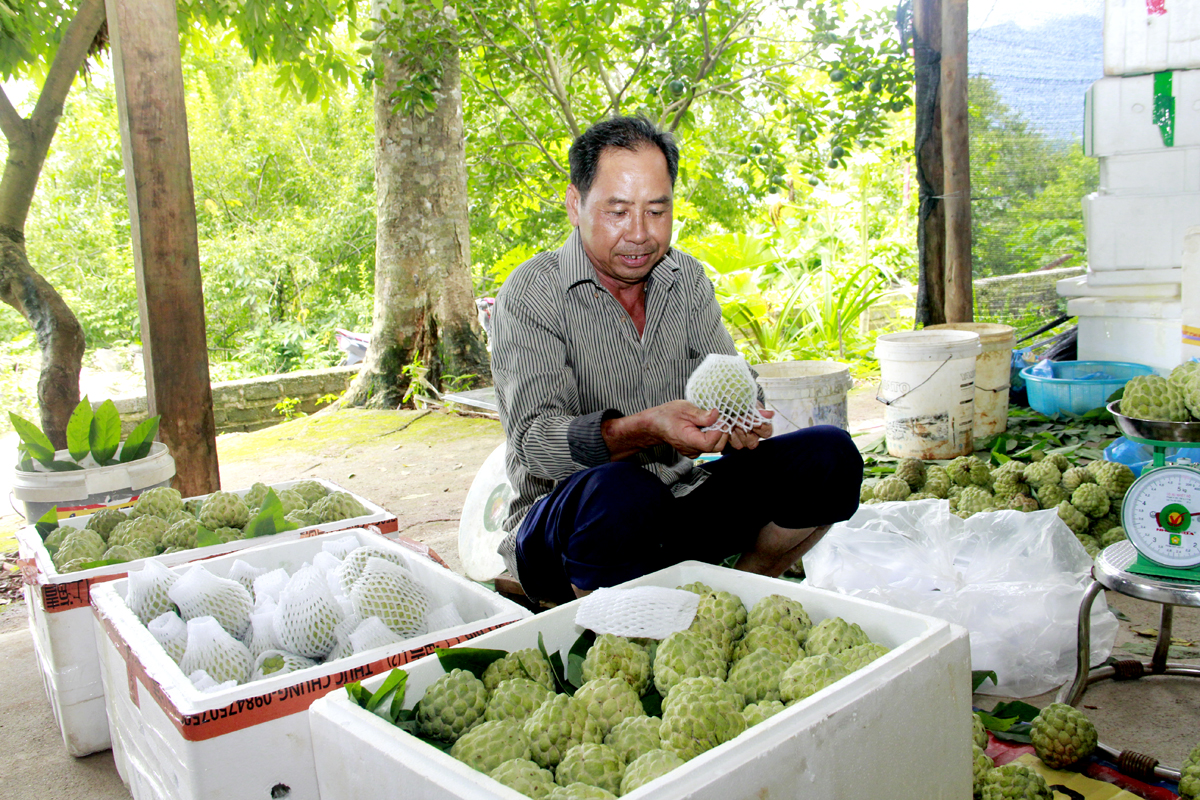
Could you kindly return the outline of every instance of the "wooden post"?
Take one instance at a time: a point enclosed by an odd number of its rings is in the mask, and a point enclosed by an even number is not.
[[[941,98],[945,225],[945,305],[947,322],[969,322],[973,320],[972,293],[971,230],[967,49],[968,45],[967,0],[942,0]]]
[[[919,196],[918,225],[918,259],[919,273],[915,320],[917,327],[946,323],[945,302],[945,237],[944,233],[942,141],[941,105],[939,99],[941,47],[941,0],[915,0],[913,11],[913,39],[915,70],[915,102],[916,106],[915,147]]]
[[[209,493],[220,488],[206,340],[202,289],[175,0],[106,0],[122,141],[138,292],[149,413],[161,415],[159,437],[169,448],[176,464],[175,485],[186,497]]]

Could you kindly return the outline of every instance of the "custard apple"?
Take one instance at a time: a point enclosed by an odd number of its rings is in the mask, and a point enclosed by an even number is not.
[[[1189,753],[1181,768],[1181,776],[1179,782],[1179,789],[1180,797],[1184,800],[1197,800],[1200,796],[1200,744]]]
[[[783,702],[777,700],[750,704],[743,709],[742,714],[746,721],[747,728],[751,727],[760,723],[780,712],[786,708]]]
[[[983,784],[987,774],[994,766],[994,761],[976,744],[972,744],[973,760],[972,764],[973,772],[973,792],[974,796],[978,797],[982,791]]]
[[[910,485],[902,479],[894,476],[880,480],[874,487],[873,498],[884,502],[901,501],[906,499],[911,493]]]
[[[429,598],[420,582],[407,570],[389,560],[371,557],[367,562],[360,576],[352,585],[349,595],[355,613],[362,619],[377,617],[398,637],[405,638],[426,633],[426,618],[430,603]]]
[[[303,480],[290,487],[290,490],[295,492],[303,498],[308,507],[312,507],[314,505],[328,494],[328,490],[324,485],[317,481],[313,480]]]
[[[1068,501],[1063,501],[1058,504],[1057,509],[1057,514],[1076,535],[1085,534],[1089,525],[1089,521],[1086,515],[1083,514]]]
[[[582,666],[583,681],[619,676],[623,678],[639,696],[644,694],[650,679],[650,657],[645,649],[624,638],[610,634],[600,634],[586,653]]]
[[[714,590],[708,585],[698,581],[674,587],[679,590],[689,591],[699,595],[702,597],[706,595],[714,593]]]
[[[229,527],[218,527],[213,532],[219,542],[223,544],[243,539],[245,534],[243,528]]]
[[[1108,492],[1110,500],[1114,500],[1125,495],[1135,479],[1135,475],[1129,467],[1124,464],[1103,460],[1090,462],[1086,468],[1094,477],[1097,483]]]
[[[261,680],[271,676],[288,674],[317,665],[317,661],[282,650],[276,649],[268,649],[260,653],[255,660],[251,674],[251,680]]]
[[[545,800],[556,786],[553,773],[530,760],[522,759],[512,759],[502,763],[489,774],[491,778],[535,800]]]
[[[710,679],[698,678],[682,682],[670,694],[664,704],[661,731],[662,747],[686,761],[737,736],[745,730],[745,720],[741,714],[744,704],[737,701],[735,694],[727,689],[714,687]]]
[[[572,747],[585,743],[601,743],[604,737],[600,724],[588,711],[584,702],[567,694],[558,694],[543,703],[524,723],[524,729],[531,742],[533,759],[537,764],[549,768],[555,767]]]
[[[898,463],[894,476],[906,482],[912,491],[917,491],[923,488],[926,478],[925,462],[917,458],[905,458]]]
[[[201,616],[187,621],[187,644],[179,666],[185,674],[189,675],[198,670],[204,670],[217,684],[233,680],[240,684],[249,681],[254,660],[248,648],[239,639],[232,636],[213,617]]]
[[[1095,559],[1101,550],[1099,542],[1095,537],[1084,534],[1076,537],[1089,557]]]
[[[1076,466],[1069,469],[1062,474],[1061,482],[1065,490],[1072,493],[1084,483],[1097,483],[1091,472],[1085,467],[1080,467]]]
[[[972,736],[973,744],[985,750],[989,741],[987,730],[979,714],[972,712]]]
[[[255,482],[243,496],[243,501],[253,514],[260,509],[271,487],[261,482]]]
[[[148,515],[156,516],[165,519],[175,512],[183,510],[184,506],[182,497],[179,491],[169,487],[156,487],[141,494],[130,513],[130,519]]]
[[[727,673],[727,659],[716,642],[690,631],[678,631],[669,635],[658,647],[654,665],[654,680],[660,694],[667,695],[673,686],[685,678],[696,676],[710,676],[724,679]]]
[[[1050,459],[1044,459],[1027,465],[1024,470],[1025,481],[1036,490],[1049,485],[1057,485],[1061,484],[1062,473]]]
[[[927,467],[925,472],[926,476],[923,491],[939,498],[946,498],[952,482],[952,480],[944,467],[937,465],[931,465]]]
[[[1032,722],[1030,736],[1037,755],[1046,765],[1054,769],[1062,769],[1090,756],[1096,748],[1098,739],[1096,728],[1082,711],[1064,703],[1052,703],[1044,708]]]
[[[746,702],[753,703],[780,699],[779,685],[781,677],[792,661],[769,650],[761,649],[753,652],[735,663],[729,672],[728,683],[731,687],[744,696]]]
[[[43,543],[49,553],[53,557],[62,544],[67,535],[76,531],[78,529],[71,527],[64,526],[53,529],[43,540]],[[107,544],[107,536],[101,533],[101,537]]]
[[[715,642],[720,648],[726,660],[730,658],[734,643],[744,634],[747,612],[739,597],[729,592],[719,591],[701,597],[690,630]]]
[[[874,487],[878,481],[864,481],[860,486],[860,493],[859,500],[860,504],[865,503],[874,499]]]
[[[669,710],[675,698],[703,693],[711,694],[716,699],[729,702],[740,709],[745,706],[745,698],[726,681],[715,677],[707,676],[697,676],[682,679],[661,702],[661,709],[664,714]]]
[[[586,682],[575,692],[575,698],[583,702],[589,712],[600,724],[602,734],[606,736],[617,724],[629,717],[642,716],[646,713],[639,696],[621,676],[609,678],[597,678]]]
[[[148,558],[158,554],[158,548],[155,543],[145,538],[135,538],[128,541],[124,546],[137,553],[139,558]]]
[[[1171,382],[1182,385],[1187,383],[1200,374],[1200,361],[1189,360],[1182,363],[1173,368],[1168,378]]]
[[[172,513],[164,518],[168,528],[177,523],[183,521],[194,521],[195,517],[184,510],[180,510]]]
[[[541,684],[524,677],[514,677],[501,682],[491,694],[485,714],[485,720],[513,720],[523,723],[538,707],[552,696],[553,692]]]
[[[941,499],[934,495],[923,491],[910,494],[906,500],[910,502],[914,501],[934,499]]]
[[[1106,515],[1090,522],[1088,533],[1100,539],[1106,532],[1112,528],[1121,526],[1121,520],[1110,508],[1110,512]]]
[[[1122,415],[1139,419],[1184,422],[1190,419],[1183,392],[1179,387],[1165,378],[1156,375],[1134,376],[1125,386],[1123,397],[1120,402],[1120,411]]]
[[[530,743],[519,722],[511,720],[495,720],[482,722],[463,733],[454,743],[449,752],[451,756],[477,770],[486,773],[490,772],[506,761],[513,759],[531,759]]]
[[[798,661],[787,669],[781,678],[780,685],[781,701],[790,704],[803,699],[850,674],[843,663],[837,656],[823,654],[806,657]]]
[[[378,558],[390,561],[404,567],[402,557],[395,552],[371,545],[364,545],[354,549],[343,558],[342,563],[335,568],[336,585],[341,589],[342,593],[349,594],[354,584],[358,580],[367,564],[371,558]]]
[[[974,456],[963,456],[953,459],[946,469],[952,480],[960,486],[974,485],[990,489],[991,481],[991,472],[983,461]]]
[[[848,623],[840,617],[830,617],[820,622],[810,633],[806,641],[804,649],[809,656],[825,654],[836,655],[842,651],[858,645],[870,643],[869,637],[857,623]]]
[[[994,473],[993,492],[997,499],[1004,498],[1009,498],[1018,494],[1029,494],[1030,490],[1029,485],[1022,480],[1019,473],[1014,470],[998,470]]]
[[[280,501],[284,515],[298,511],[303,511],[307,510],[307,505],[303,497],[298,493],[293,490],[284,489],[277,492],[277,496]]]
[[[344,492],[332,492],[310,507],[310,510],[321,518],[322,522],[332,522],[351,519],[368,515],[368,511],[358,500],[348,493]]]
[[[842,651],[837,654],[837,658],[841,660],[850,673],[866,666],[889,652],[888,648],[880,644],[868,643],[855,646]]]
[[[991,493],[981,487],[975,486],[963,487],[957,502],[957,509],[968,514],[973,514],[996,508],[996,499]]]
[[[81,559],[85,562],[95,561],[100,559],[108,548],[106,543],[99,533],[89,529],[73,529],[63,539],[53,557],[53,561],[60,571],[64,571],[63,566],[69,562]]]
[[[647,752],[661,747],[661,718],[643,715],[628,717],[613,727],[604,740],[604,744],[613,748],[627,764]]]
[[[167,524],[165,520],[155,516],[148,515],[118,524],[109,534],[108,541],[109,545],[127,544],[136,539],[148,539],[156,545],[161,544],[163,535],[167,529]]]
[[[658,749],[649,752],[637,758],[627,766],[620,788],[620,795],[628,794],[641,787],[683,765],[686,761],[675,753],[662,749]]]
[[[780,628],[774,626],[764,625],[749,630],[742,639],[735,645],[733,656],[735,662],[758,650],[768,650],[782,656],[790,663],[801,657],[801,651],[794,635]]]
[[[195,497],[184,500],[184,511],[198,518],[205,498],[199,497]]]
[[[557,783],[561,786],[579,783],[601,788],[615,794],[620,792],[621,783],[625,770],[625,763],[615,749],[607,745],[596,743],[583,743],[573,747],[566,752],[555,771]]]
[[[1060,484],[1047,484],[1035,490],[1035,494],[1036,498],[1043,509],[1050,509],[1055,508],[1062,502],[1069,500],[1069,496]]]
[[[416,719],[418,728],[424,735],[452,743],[482,721],[488,702],[487,690],[482,681],[466,670],[453,669],[428,687],[416,707]]]
[[[285,519],[301,528],[317,525],[321,523],[320,517],[306,509],[298,509],[285,514]]]
[[[1045,780],[1038,773],[1026,766],[1016,763],[1010,763],[999,767],[995,767],[988,771],[984,778],[980,795],[982,800],[1053,800],[1053,794]]]
[[[1016,494],[1005,502],[1004,507],[1008,509],[1017,510],[1024,512],[1031,512],[1040,510],[1040,506],[1036,500],[1025,494]]]
[[[86,527],[99,533],[106,541],[114,528],[122,522],[127,521],[126,513],[116,508],[104,508],[89,516]]]
[[[558,786],[547,795],[547,800],[616,800],[617,795],[598,787],[577,782],[564,786]]]
[[[1079,486],[1071,495],[1071,504],[1086,515],[1093,518],[1102,517],[1109,512],[1110,503],[1106,490],[1094,483],[1086,483]]]
[[[551,691],[555,691],[555,684],[551,665],[537,648],[528,648],[511,652],[488,666],[483,673],[483,681],[488,691],[492,693],[502,682],[515,677],[523,677],[531,680]]]
[[[794,635],[798,644],[803,644],[812,627],[812,621],[800,602],[774,593],[763,598],[754,605],[748,613],[746,628],[751,631],[766,626],[779,629]]]
[[[125,562],[131,561],[147,557],[140,550],[136,549],[130,545],[115,545],[107,549],[103,554],[100,560],[108,561]]]
[[[219,491],[211,494],[205,499],[199,515],[199,521],[201,525],[213,531],[226,527],[243,528],[249,520],[250,512],[245,502],[235,493]]]
[[[1102,548],[1105,548],[1120,541],[1127,539],[1127,535],[1124,527],[1116,526],[1105,532],[1099,539],[1099,543]]]
[[[160,542],[163,547],[178,547],[184,549],[190,549],[196,547],[196,540],[199,523],[194,517],[190,519],[173,524],[163,533]]]

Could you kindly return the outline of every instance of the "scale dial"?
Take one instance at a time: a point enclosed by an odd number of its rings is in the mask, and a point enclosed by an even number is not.
[[[1142,556],[1165,567],[1188,568],[1200,565],[1200,473],[1195,468],[1183,466],[1166,466],[1146,471],[1133,483],[1125,497],[1122,512],[1122,521],[1129,539]]]

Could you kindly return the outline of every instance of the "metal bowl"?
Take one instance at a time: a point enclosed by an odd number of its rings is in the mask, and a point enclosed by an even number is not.
[[[1180,443],[1200,443],[1200,422],[1175,422],[1155,420],[1143,420],[1122,415],[1118,410],[1120,401],[1116,400],[1108,403],[1106,407],[1112,414],[1120,431],[1130,437],[1149,440]]]

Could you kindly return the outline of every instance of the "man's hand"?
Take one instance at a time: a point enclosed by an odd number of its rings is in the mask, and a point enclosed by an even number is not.
[[[728,434],[724,435],[719,442],[715,452],[721,452],[727,445],[737,449],[755,449],[761,439],[769,438],[773,433],[773,425],[769,420],[774,416],[775,412],[761,407],[758,412],[768,420],[751,429],[735,428]]]
[[[639,451],[663,443],[668,444],[685,456],[694,457],[702,453],[718,451],[727,437],[719,431],[702,431],[701,429],[715,423],[719,415],[716,410],[704,410],[684,400],[678,400],[650,408],[631,416],[608,420],[602,424],[602,434],[614,461],[627,458]]]

